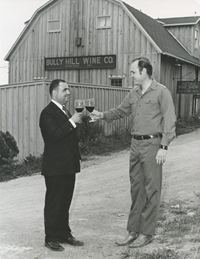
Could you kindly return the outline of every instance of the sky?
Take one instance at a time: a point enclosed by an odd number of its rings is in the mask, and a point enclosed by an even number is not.
[[[25,27],[24,23],[31,18],[35,11],[43,5],[49,1],[47,0],[0,0],[0,8],[1,12],[0,19],[0,85],[8,84],[8,62],[3,60],[20,34]],[[153,18],[165,18],[176,17],[195,16],[200,16],[200,0],[123,0],[123,1]]]

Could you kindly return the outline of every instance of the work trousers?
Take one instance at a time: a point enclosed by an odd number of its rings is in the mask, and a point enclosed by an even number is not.
[[[66,176],[45,176],[46,191],[45,202],[44,214],[45,232],[45,241],[48,242],[53,241],[57,241],[61,238],[67,238],[71,236],[71,230],[69,226],[69,210],[73,195],[74,188],[75,184],[75,174],[71,174]]]
[[[162,184],[162,165],[157,165],[155,158],[158,151],[161,139],[160,138],[156,138],[144,140],[137,140],[132,138],[131,144],[130,161],[130,173],[131,195],[132,203],[128,220],[127,229],[130,232],[135,232],[140,233],[146,235],[154,235],[157,221],[160,203],[161,188]]]

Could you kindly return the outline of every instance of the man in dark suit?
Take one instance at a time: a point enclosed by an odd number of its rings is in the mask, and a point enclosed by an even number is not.
[[[45,246],[54,251],[62,251],[65,249],[59,243],[66,243],[75,246],[82,246],[83,242],[76,239],[72,236],[70,227],[69,226],[69,210],[73,194],[75,183],[76,173],[80,171],[80,154],[78,144],[76,128],[76,124],[81,122],[81,113],[75,113],[72,117],[65,107],[66,104],[69,100],[70,93],[68,85],[64,80],[56,79],[50,83],[49,90],[52,100],[42,111],[40,117],[40,126],[42,135],[44,142],[44,151],[42,165],[42,175],[44,175],[46,187],[46,192],[44,213],[45,233]]]

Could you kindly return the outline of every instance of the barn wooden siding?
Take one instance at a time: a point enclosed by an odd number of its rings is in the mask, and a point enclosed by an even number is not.
[[[160,77],[160,55],[147,38],[142,30],[132,17],[127,14],[120,4],[111,0],[80,0],[76,1],[72,0],[59,0],[38,14],[10,57],[9,64],[9,83],[24,82],[33,81],[34,77],[42,77],[51,80],[55,78],[63,78],[69,82],[75,82],[92,84],[111,85],[109,75],[118,76],[124,76],[123,82],[123,86],[132,86],[132,80],[129,73],[131,61],[135,58],[142,55],[150,59],[154,67],[154,78],[159,81]],[[86,56],[97,55],[109,55],[113,54],[117,56],[116,69],[96,69],[44,71],[44,58],[51,57]],[[97,17],[103,15],[111,15],[111,29],[97,29]],[[48,20],[56,20],[61,19],[61,32],[47,33]],[[75,43],[76,36],[82,38],[82,45],[77,47]]]
[[[196,76],[195,71],[195,67],[191,65],[187,64],[175,65],[174,60],[173,58],[165,56],[162,56],[161,67],[161,77],[160,82],[166,86],[170,91],[171,92],[175,107],[177,117],[183,117],[192,115],[193,95],[194,94],[177,94],[177,81],[194,81]],[[198,109],[198,107],[197,106],[196,109],[196,113]]]
[[[198,34],[197,46],[194,45],[196,45],[195,40],[195,30],[197,30],[199,35],[200,31],[200,24],[199,22],[195,25],[175,26],[167,27],[167,28],[183,45],[189,52],[193,56],[199,59],[200,59],[200,43],[199,36]]]
[[[39,156],[43,151],[43,142],[40,131],[39,124],[39,117],[42,110],[50,101],[49,90],[49,81],[38,82],[34,82],[6,85],[0,87],[0,129],[4,132],[8,131],[15,137],[20,151],[19,158],[24,158],[30,155]],[[118,87],[111,88],[104,86],[97,85],[95,86],[80,84],[69,83],[71,94],[69,105],[69,109],[71,113],[74,113],[74,100],[79,98],[84,99],[94,97],[96,104],[96,108],[100,110],[106,110],[115,107],[121,103],[121,102],[131,89],[124,88],[116,88]],[[129,126],[130,118],[121,119],[112,123],[101,122],[102,126],[104,127],[107,134],[110,134],[115,131],[125,129]]]

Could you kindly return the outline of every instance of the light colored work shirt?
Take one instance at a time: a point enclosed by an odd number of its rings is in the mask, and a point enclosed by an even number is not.
[[[164,86],[158,83],[154,80],[152,80],[152,83],[146,92],[142,95],[141,87],[133,88],[118,107],[105,112],[103,112],[103,119],[108,122],[131,115],[132,116],[131,135],[137,135],[162,134],[161,145],[168,146],[171,141],[175,136],[175,128],[176,118],[174,106],[170,91]]]

